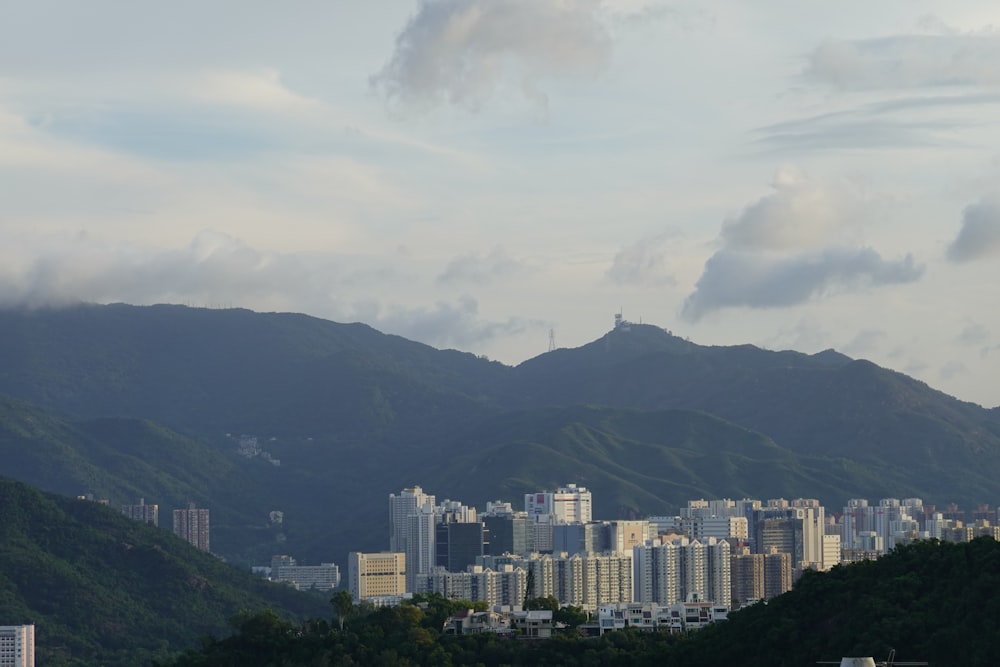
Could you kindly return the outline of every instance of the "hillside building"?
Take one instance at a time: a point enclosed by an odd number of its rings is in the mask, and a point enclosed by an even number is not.
[[[273,581],[289,584],[298,590],[332,591],[338,587],[341,578],[339,567],[333,563],[322,563],[316,566],[300,565],[291,556],[281,555],[272,557],[270,577]]]
[[[35,667],[35,627],[32,623],[28,625],[8,626],[0,626],[0,667]]]
[[[145,503],[144,498],[139,498],[136,504],[127,504],[121,506],[122,513],[134,520],[152,524],[154,526],[158,526],[158,505],[154,504],[150,505]]]
[[[196,508],[194,503],[190,503],[188,509],[173,509],[173,532],[177,535],[197,548],[207,552],[210,552],[210,514],[208,509]]]

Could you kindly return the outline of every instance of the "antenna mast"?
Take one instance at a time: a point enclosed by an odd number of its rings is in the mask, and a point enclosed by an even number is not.
[[[550,328],[549,334],[549,338],[548,351],[551,352],[556,349],[554,329]]]

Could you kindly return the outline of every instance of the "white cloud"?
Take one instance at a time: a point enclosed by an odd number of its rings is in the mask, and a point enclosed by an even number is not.
[[[1000,255],[1000,198],[992,197],[966,207],[962,216],[962,226],[957,236],[947,248],[947,258],[954,262],[968,262]]]
[[[622,285],[650,285],[655,286],[676,285],[677,281],[667,266],[666,258],[670,243],[675,236],[671,234],[661,234],[641,239],[632,245],[621,249],[615,256],[611,266],[606,273],[606,277],[612,282]]]
[[[793,167],[783,167],[773,182],[775,192],[744,209],[739,216],[724,222],[719,239],[721,247],[707,262],[693,292],[684,303],[681,314],[694,321],[711,311],[728,307],[776,308],[792,306],[833,295],[861,291],[887,284],[913,282],[924,272],[910,254],[896,261],[884,259],[877,251],[861,243],[861,234],[867,214],[865,200],[860,190],[845,183],[815,183]]]
[[[390,103],[401,105],[447,103],[472,109],[480,108],[500,85],[513,82],[520,88],[521,94],[537,105],[547,106],[547,97],[539,85],[546,78],[594,76],[605,67],[611,52],[611,39],[601,16],[601,2],[593,0],[422,0],[417,10],[397,38],[394,52],[382,70],[371,78],[372,85],[384,94]]]

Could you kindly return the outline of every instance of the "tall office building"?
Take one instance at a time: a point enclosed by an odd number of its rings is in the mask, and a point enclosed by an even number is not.
[[[35,628],[34,624],[15,626],[0,626],[0,667],[35,667]]]
[[[130,505],[126,504],[121,506],[122,512],[131,519],[146,522],[158,527],[158,505],[154,504],[150,505],[144,503],[144,498],[139,498],[137,503]]]
[[[436,566],[445,568],[447,572],[462,572],[472,565],[476,565],[478,559],[489,553],[490,541],[489,533],[483,522],[443,522],[436,525]]]
[[[534,539],[535,533],[534,528],[524,512],[516,513],[512,512],[508,514],[487,514],[483,516],[484,523],[489,534],[489,554],[494,555],[501,555],[505,553],[518,554],[527,554],[536,549]]]
[[[406,557],[404,553],[390,552],[370,553],[350,552],[348,558],[348,589],[356,602],[384,596],[402,596],[406,591]]]
[[[173,509],[173,532],[180,537],[199,549],[207,552],[211,550],[209,537],[210,533],[209,510],[195,507],[194,503],[190,503],[188,509]]]

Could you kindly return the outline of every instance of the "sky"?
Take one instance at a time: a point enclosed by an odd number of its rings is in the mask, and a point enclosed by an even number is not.
[[[989,407],[1000,405],[1000,58],[1000,5],[982,0],[894,0],[805,3],[798,0],[414,0],[237,1],[138,3],[120,0],[6,2],[0,27],[0,305],[40,307],[80,302],[177,303],[202,307],[301,312],[340,322],[362,321],[382,331],[515,364],[557,347],[578,347],[605,334],[617,313],[707,345],[745,344],[812,353],[831,348],[913,376],[946,393]]]

